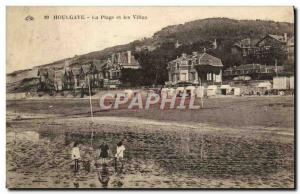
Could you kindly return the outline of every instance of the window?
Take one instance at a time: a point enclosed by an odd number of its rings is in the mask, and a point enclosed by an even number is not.
[[[194,73],[190,73],[190,80],[193,81],[195,80],[195,74]]]

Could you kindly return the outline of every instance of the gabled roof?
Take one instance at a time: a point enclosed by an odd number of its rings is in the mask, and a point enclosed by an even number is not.
[[[235,46],[241,48],[250,48],[255,46],[259,41],[258,39],[254,39],[246,38],[247,39],[243,39],[237,42],[232,46]]]
[[[49,68],[39,68],[38,71],[38,76],[47,76],[49,78],[54,78],[55,74],[55,71]]]
[[[185,57],[181,57],[183,56],[179,57],[169,62],[169,63],[173,63],[182,61],[188,59]]]
[[[118,63],[122,66],[126,66],[135,67],[139,68],[140,66],[139,62],[136,60],[133,54],[130,54],[130,62],[128,59],[128,51],[126,52],[124,52],[118,53],[112,56],[116,57],[114,58],[116,59],[111,61],[114,63]]]
[[[284,36],[279,35],[267,34],[267,35],[255,44],[258,46],[259,46],[259,43],[266,39],[268,37],[269,37],[283,44],[285,44],[286,43],[284,39]]]
[[[87,74],[90,70],[90,65],[83,65],[82,64],[81,69],[83,72],[83,73]]]
[[[287,45],[292,46],[294,45],[294,36],[292,36],[292,37],[288,39],[287,44]]]
[[[95,64],[95,68],[96,66],[97,71],[102,71],[103,67],[107,64],[105,63],[97,63],[99,64]]]
[[[199,65],[208,65],[218,67],[223,67],[223,65],[221,59],[218,58],[206,53],[201,53],[203,54],[198,54],[200,55],[198,60],[199,60],[198,66]]]
[[[69,71],[72,72],[72,75],[76,75],[75,76],[79,74],[80,72],[80,68],[73,68]]]
[[[197,65],[208,65],[218,67],[223,67],[222,60],[209,54],[205,52],[201,52],[203,53],[198,53],[195,55],[187,55],[184,57],[182,56],[176,59],[169,62],[170,63],[174,63],[179,62],[185,60],[197,60]]]
[[[38,76],[44,76],[48,75],[48,68],[39,68],[38,71]]]
[[[284,42],[284,36],[277,35],[269,34],[266,36],[268,36],[278,41],[283,42]]]
[[[92,65],[90,71],[91,69],[92,73],[94,73],[102,71],[102,70],[106,63],[106,61],[101,60],[97,60],[95,58],[92,62]]]
[[[63,74],[63,71],[61,70],[56,70],[54,74],[55,78],[61,78]]]

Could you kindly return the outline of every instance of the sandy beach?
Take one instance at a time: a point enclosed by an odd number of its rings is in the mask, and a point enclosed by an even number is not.
[[[294,188],[294,160],[293,97],[268,97],[255,99],[242,98],[207,99],[206,109],[197,110],[190,118],[191,112],[173,111],[169,110],[160,115],[159,110],[127,112],[123,110],[104,112],[99,111],[95,107],[95,117],[92,123],[88,113],[88,101],[72,100],[39,100],[7,101],[7,188],[104,188],[98,179],[99,161],[97,155],[100,144],[105,140],[111,148],[111,161],[108,166],[109,178],[108,188],[283,188]],[[116,143],[122,139],[126,148],[125,155],[125,164],[123,170],[115,171],[113,163],[113,158],[116,148]],[[75,141],[80,143],[82,158],[79,172],[75,174],[72,170],[73,164],[70,158],[70,151]],[[265,115],[259,119],[250,118],[252,114]],[[231,110],[230,118],[224,114]],[[238,104],[237,108],[232,109],[233,103]],[[94,135],[91,145],[91,131]],[[85,167],[86,162],[90,164],[90,168]],[[242,115],[250,115],[248,120]],[[220,120],[222,113],[225,119]],[[292,116],[281,116],[292,113]]]

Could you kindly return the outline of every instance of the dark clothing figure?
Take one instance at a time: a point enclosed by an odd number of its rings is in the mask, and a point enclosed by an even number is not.
[[[101,164],[106,164],[108,162],[109,152],[109,147],[106,143],[102,143],[100,146],[100,154]]]
[[[83,86],[81,89],[81,98],[83,98],[85,93],[84,90]]]
[[[100,150],[100,158],[107,158],[109,154],[109,146],[108,145],[103,143],[102,145],[101,143]]]

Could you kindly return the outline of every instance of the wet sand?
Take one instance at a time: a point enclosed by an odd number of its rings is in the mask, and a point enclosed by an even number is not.
[[[24,106],[36,107],[30,112],[21,110],[20,105],[13,108],[12,103],[8,103],[7,118],[7,188],[103,188],[103,185],[99,182],[97,173],[99,169],[97,157],[97,149],[104,140],[108,142],[113,156],[118,141],[123,139],[126,147],[124,169],[120,172],[115,172],[112,162],[108,167],[110,179],[107,188],[294,188],[294,158],[293,127],[293,123],[278,125],[256,125],[250,121],[251,125],[240,126],[222,125],[223,121],[215,123],[178,120],[166,120],[149,119],[149,114],[141,118],[130,113],[125,117],[122,112],[120,118],[109,113],[105,115],[96,115],[94,122],[90,126],[91,119],[82,113],[63,117],[57,112],[51,110],[47,113],[44,109],[37,111],[35,101],[27,101]],[[72,162],[69,157],[73,141],[79,141],[82,157],[92,165],[89,172],[81,162],[79,174],[72,173]],[[290,115],[291,106],[279,106],[270,106],[275,111],[270,116],[286,111]],[[72,110],[67,104],[64,108],[74,112],[78,111],[75,106]],[[286,102],[286,99],[277,98],[277,103]],[[91,146],[91,131],[94,131],[93,145]],[[244,101],[241,107],[249,106],[248,102]],[[269,103],[276,103],[273,97]],[[217,113],[218,109],[208,109]],[[38,106],[43,106],[42,100]],[[50,101],[46,101],[46,107]],[[263,98],[262,103],[266,103]],[[178,114],[178,118],[182,115]]]

